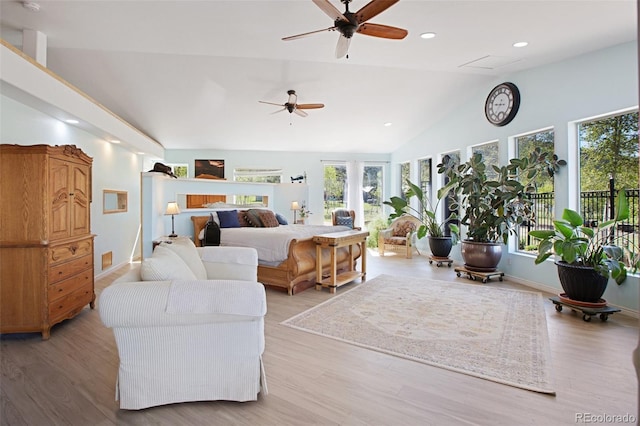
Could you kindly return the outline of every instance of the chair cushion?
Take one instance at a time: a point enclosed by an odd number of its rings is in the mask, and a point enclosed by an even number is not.
[[[400,237],[406,237],[407,233],[416,231],[416,224],[410,221],[403,221],[398,223],[397,223],[393,230],[393,236]]]
[[[220,221],[220,228],[233,228],[240,227],[240,223],[238,219],[238,214],[237,210],[222,210],[217,212],[218,217]]]
[[[161,243],[160,246],[163,246],[177,254],[192,271],[197,279],[207,279],[207,275],[206,270],[201,260],[195,245],[189,238],[177,238],[169,244],[166,242]]]
[[[353,228],[353,221],[351,217],[349,216],[340,216],[336,217],[336,225],[343,226],[348,226],[349,228]]]
[[[180,279],[191,279],[195,280],[196,276],[178,254],[171,250],[165,247],[161,244],[154,249],[152,256],[143,260],[141,264],[140,274],[142,281],[166,281]]]
[[[396,245],[406,245],[407,243],[407,239],[403,237],[392,237],[390,238],[385,238],[384,240],[385,244]]]

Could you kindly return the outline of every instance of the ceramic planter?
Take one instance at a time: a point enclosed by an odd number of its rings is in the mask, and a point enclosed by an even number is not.
[[[442,237],[436,237],[428,236],[429,245],[431,252],[434,257],[443,258],[448,258],[452,248],[453,244],[452,237],[448,236]]]
[[[461,246],[461,254],[465,263],[465,267],[470,270],[480,272],[491,272],[496,271],[498,265],[501,259],[502,253],[502,243],[486,243],[471,241],[462,241]]]
[[[576,265],[572,265],[565,262],[558,261],[554,263],[557,265],[559,279],[566,296],[570,299],[583,302],[595,303],[599,302],[606,289],[609,278],[601,275],[592,267]]]

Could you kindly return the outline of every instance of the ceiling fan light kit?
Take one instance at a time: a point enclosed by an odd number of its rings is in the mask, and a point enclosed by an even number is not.
[[[336,48],[336,57],[339,58],[346,56],[348,59],[348,50],[352,36],[357,33],[375,37],[398,40],[405,38],[408,33],[407,30],[395,27],[367,22],[399,1],[400,0],[372,0],[356,12],[349,11],[349,4],[352,0],[341,0],[345,5],[345,12],[342,13],[327,0],[312,0],[322,11],[334,20],[334,26],[329,28],[296,35],[282,38],[282,40],[293,40],[301,38],[321,32],[330,31],[338,31],[340,34]]]

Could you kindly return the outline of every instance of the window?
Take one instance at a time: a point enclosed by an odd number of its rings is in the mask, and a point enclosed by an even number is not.
[[[411,171],[410,162],[400,163],[400,174],[401,196],[402,198],[406,198],[406,193],[409,188],[406,182],[411,176]]]
[[[442,155],[443,158],[448,157],[453,160],[455,164],[460,164],[461,161],[460,156],[460,151],[451,151],[453,152],[446,153]],[[449,207],[450,205],[450,200],[443,200],[444,206],[444,213],[443,217],[448,218],[452,212]],[[444,187],[448,183],[448,179],[445,175],[442,183]],[[460,220],[456,219],[449,222],[454,224],[459,225],[459,221]],[[447,229],[447,235],[449,234],[448,227]]]
[[[188,165],[186,164],[168,164],[166,165],[171,167],[174,174],[176,176],[179,178],[187,178],[188,176]]]
[[[555,217],[554,210],[554,185],[553,178],[547,175],[538,175],[533,183],[536,188],[536,192],[530,195],[532,202],[532,208],[535,214],[536,219],[535,223],[528,222],[520,226],[518,230],[518,251],[523,251],[535,254],[537,242],[527,234],[528,232],[535,229],[553,229],[553,221]],[[554,152],[554,133],[553,129],[549,129],[525,135],[519,136],[515,138],[515,157],[518,158],[526,157],[538,147],[543,151]]]
[[[587,223],[594,225],[598,222],[608,220],[616,214],[613,210],[615,194],[618,190],[625,189],[629,198],[630,214],[629,220],[616,229],[617,237],[627,237],[631,244],[637,245],[639,240],[638,195],[639,190],[638,171],[638,110],[625,113],[591,120],[580,123],[578,127],[578,135],[580,162],[580,205],[579,210]]]
[[[234,181],[241,182],[270,183],[281,183],[282,179],[282,169],[271,169],[249,168],[236,168],[234,171]]]
[[[484,163],[486,166],[486,170],[485,172],[489,180],[497,178],[497,173],[494,171],[492,166],[496,166],[499,167],[499,146],[497,141],[474,146],[472,148],[472,156],[478,153],[482,155]]]
[[[324,169],[324,223],[331,224],[331,212],[338,208],[347,208],[347,196],[346,192],[347,184],[347,169],[345,164],[325,164]],[[363,173],[362,188],[364,214],[363,219],[365,226],[380,216],[382,212],[383,182],[383,166],[374,164],[365,164]]]

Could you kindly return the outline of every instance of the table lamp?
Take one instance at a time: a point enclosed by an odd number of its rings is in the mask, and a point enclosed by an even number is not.
[[[174,215],[179,214],[180,214],[180,210],[178,206],[177,202],[169,202],[166,210],[165,215],[171,215],[172,225],[172,229],[171,233],[168,237],[177,237],[177,235],[174,230]]]
[[[300,207],[297,201],[293,201],[291,204],[291,210],[293,210],[294,214],[294,218],[293,222],[295,225],[296,221],[296,213],[300,208]]]

